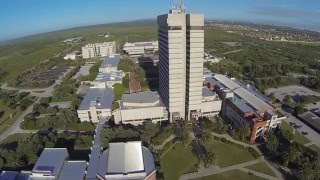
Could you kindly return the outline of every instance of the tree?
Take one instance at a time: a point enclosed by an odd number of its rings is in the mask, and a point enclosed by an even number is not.
[[[204,131],[201,136],[200,140],[206,145],[210,142],[211,136],[210,132],[206,131]]]
[[[205,159],[204,159],[206,167],[208,167],[212,165],[216,164],[217,159],[215,154],[213,152],[209,151],[207,153],[206,151]]]
[[[183,134],[181,138],[181,141],[182,143],[185,147],[188,146],[191,142],[190,134],[192,130],[191,131],[191,127],[187,122],[183,122],[183,124],[181,128]]]
[[[297,116],[303,113],[309,111],[301,106],[298,106],[294,108],[294,115]]]
[[[150,143],[151,139],[152,138],[160,131],[159,126],[155,124],[150,121],[147,121],[144,125],[144,127],[142,131],[141,129],[141,134],[140,136],[142,140],[143,141],[147,143],[148,144]]]
[[[242,141],[251,134],[251,128],[246,124],[244,125],[242,125],[238,130],[238,135],[241,141]]]
[[[292,101],[292,99],[290,95],[286,95],[283,99],[282,102],[286,105],[290,105],[290,104]]]
[[[274,93],[271,93],[269,96],[269,98],[273,101],[271,102],[276,102],[276,98]]]
[[[298,179],[301,180],[311,180],[315,179],[314,175],[314,171],[312,167],[312,165],[308,164],[306,164],[299,170],[298,175]]]
[[[273,134],[271,133],[267,133],[266,136],[266,146],[270,151],[275,152],[276,152],[279,146],[279,141],[277,137]]]

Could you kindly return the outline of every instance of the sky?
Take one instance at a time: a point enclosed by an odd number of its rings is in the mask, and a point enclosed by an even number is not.
[[[52,31],[56,30],[82,26],[143,19],[155,19],[157,15],[167,13],[171,7],[174,0],[0,0],[0,41],[39,33]],[[186,9],[188,13],[204,13],[206,19],[256,22],[297,27],[315,30],[320,30],[320,0],[185,0]]]

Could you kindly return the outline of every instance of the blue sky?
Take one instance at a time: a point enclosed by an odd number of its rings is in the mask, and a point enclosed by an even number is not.
[[[0,40],[10,39],[18,37],[61,29],[80,26],[132,20],[156,18],[157,15],[167,13],[172,4],[173,0],[0,0]],[[186,0],[186,10],[192,13],[204,13],[206,19],[248,21],[271,23],[294,26],[296,27],[320,30],[320,0]]]

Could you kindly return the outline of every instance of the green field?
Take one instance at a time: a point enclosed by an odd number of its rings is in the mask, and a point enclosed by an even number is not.
[[[122,96],[122,94],[126,93],[128,89],[124,86],[121,84],[114,84],[114,95],[115,101],[120,100]]]
[[[199,180],[264,180],[266,179],[253,175],[251,175],[247,173],[243,172],[239,170],[233,170],[224,173],[208,176],[200,178]]]
[[[199,163],[197,158],[192,152],[191,147],[187,147],[185,148],[182,144],[178,143],[173,146],[173,148],[168,151],[165,155],[161,157],[161,168],[163,171],[164,175],[164,179],[169,180],[177,180],[182,175],[189,172],[192,169],[194,169],[195,165]]]
[[[208,144],[209,145],[206,145],[209,150],[215,153],[218,158],[218,165],[223,168],[223,167],[227,167],[232,165],[239,164],[253,160],[254,160],[254,157],[247,151],[231,145],[218,141],[212,139]]]
[[[116,41],[117,45],[122,45],[126,42],[157,40],[157,30],[154,23],[120,23],[116,24],[112,24],[77,28],[70,29],[47,33],[21,39],[10,41],[4,46],[0,46],[0,68],[6,72],[6,76],[0,77],[0,81],[5,81],[12,77],[14,77],[27,69],[34,67],[44,60],[55,56],[56,54],[70,52],[74,50],[81,50],[81,47],[89,43],[93,43],[109,41]],[[72,45],[62,45],[62,41],[68,38],[79,37],[79,36],[84,37],[85,41]],[[98,35],[106,34],[110,32],[111,37],[107,38]],[[122,49],[118,49],[119,53]]]
[[[249,166],[245,167],[245,168],[258,172],[272,176],[276,177],[276,175],[272,170],[265,162],[263,162]]]

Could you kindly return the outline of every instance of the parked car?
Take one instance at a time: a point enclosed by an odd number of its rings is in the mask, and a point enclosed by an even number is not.
[[[296,124],[292,126],[296,129],[301,129],[302,127],[302,125],[296,125]]]
[[[301,131],[303,132],[300,132],[304,135],[308,135],[308,132]]]

